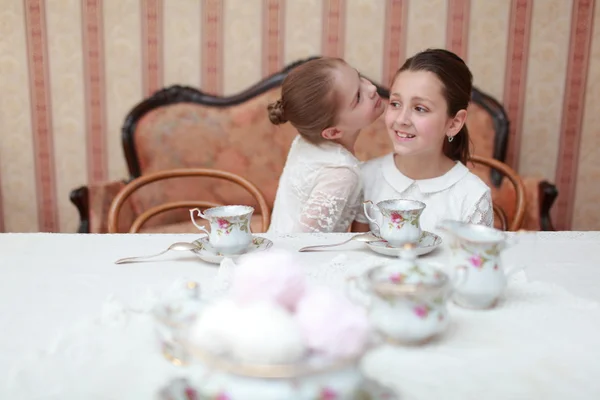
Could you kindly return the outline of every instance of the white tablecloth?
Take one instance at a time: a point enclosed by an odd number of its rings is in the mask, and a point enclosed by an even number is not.
[[[0,234],[0,325],[3,331],[0,346],[0,398],[61,398],[132,399],[150,398],[170,377],[187,375],[185,371],[163,361],[153,340],[149,317],[143,313],[163,291],[179,279],[193,279],[209,291],[217,278],[218,265],[204,263],[192,254],[172,252],[153,261],[135,264],[116,265],[112,262],[121,257],[156,253],[173,242],[195,240],[199,235],[73,235],[39,234]],[[382,347],[365,358],[365,373],[393,387],[407,399],[496,399],[562,399],[568,396],[579,399],[600,399],[600,334],[600,289],[599,232],[535,233],[503,253],[505,266],[526,266],[527,282],[513,281],[507,291],[506,300],[498,309],[478,312],[451,307],[453,323],[441,340],[427,347],[413,348]],[[305,263],[310,280],[344,288],[344,277],[358,274],[375,265],[390,259],[370,252],[362,243],[351,243],[336,250],[299,254]],[[342,241],[347,234],[306,234],[271,237],[276,247],[294,250],[306,245]],[[445,249],[439,249],[423,259],[443,263],[447,254]],[[33,397],[45,389],[47,396]]]

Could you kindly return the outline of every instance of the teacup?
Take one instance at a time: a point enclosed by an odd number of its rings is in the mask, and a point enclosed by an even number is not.
[[[351,287],[355,287],[364,294],[362,303],[369,309],[369,316],[374,328],[390,342],[400,344],[421,344],[431,339],[445,330],[449,322],[449,318],[446,304],[453,291],[455,286],[460,286],[465,276],[465,269],[460,269],[455,278],[451,279],[446,273],[428,264],[416,261],[416,256],[413,252],[411,256],[386,265],[373,268],[360,277],[350,279]]]
[[[372,201],[368,200],[363,203],[365,215],[367,219],[377,226],[379,230],[379,236],[385,240],[392,246],[399,247],[406,243],[413,242],[417,242],[421,236],[422,232],[420,224],[420,217],[426,205],[420,201],[401,199],[393,199],[379,202],[374,205]],[[377,207],[381,216],[381,223],[378,223],[376,218],[370,217],[368,207],[370,207]]]
[[[453,301],[460,306],[468,308],[483,309],[493,307],[502,295],[507,283],[507,277],[523,268],[515,267],[504,271],[500,255],[503,250],[516,242],[516,238],[510,240],[505,233],[494,228],[457,221],[446,220],[439,223],[438,228],[445,231],[451,236],[450,247],[451,251],[449,268],[461,267],[468,268],[469,272],[466,281],[454,292]]]
[[[232,206],[224,206],[209,208],[203,214],[199,208],[190,209],[190,216],[193,223],[198,229],[207,233],[212,247],[218,252],[223,255],[232,255],[239,254],[245,251],[252,242],[252,235],[250,227],[250,223],[254,208],[249,206],[234,205]],[[209,221],[210,225],[210,231],[203,227],[197,224],[194,218],[194,211],[200,217]]]

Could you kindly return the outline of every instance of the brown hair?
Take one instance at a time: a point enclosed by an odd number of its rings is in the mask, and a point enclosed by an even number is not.
[[[453,117],[462,109],[466,110],[471,99],[472,81],[472,74],[463,60],[455,54],[443,49],[428,49],[406,60],[402,67],[396,73],[394,80],[402,71],[427,71],[436,75],[443,85],[442,94],[446,100],[449,117]],[[470,156],[470,140],[466,122],[461,129],[454,137],[453,142],[444,141],[443,148],[444,154],[451,159],[466,164]]]
[[[337,124],[339,105],[334,87],[335,76],[332,72],[344,61],[338,58],[323,57],[318,59],[310,60],[292,69],[283,81],[281,99],[268,105],[269,120],[276,125],[282,124],[289,121],[303,137],[314,143],[318,143],[324,140],[321,135],[322,131]]]

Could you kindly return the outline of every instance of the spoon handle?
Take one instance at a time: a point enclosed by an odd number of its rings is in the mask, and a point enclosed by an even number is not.
[[[151,258],[159,256],[169,251],[170,250],[169,248],[159,253],[153,255],[141,256],[123,258],[115,261],[114,263],[117,264],[121,264],[125,263],[134,262],[137,260],[139,260]]]
[[[322,248],[326,248],[338,246],[345,244],[353,240],[356,236],[354,236],[344,241],[333,244],[317,245],[307,246],[299,249],[298,251],[300,252],[304,252],[311,251]]]

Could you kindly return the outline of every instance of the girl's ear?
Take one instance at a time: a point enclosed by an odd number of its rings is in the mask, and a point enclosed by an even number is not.
[[[329,140],[340,139],[342,136],[342,131],[334,127],[330,127],[332,128],[327,128],[323,130],[321,136],[325,139]]]
[[[463,126],[466,122],[467,115],[467,111],[463,109],[464,110],[459,110],[452,120],[451,120],[450,124],[446,133],[446,136],[451,137],[455,136],[462,128]]]

